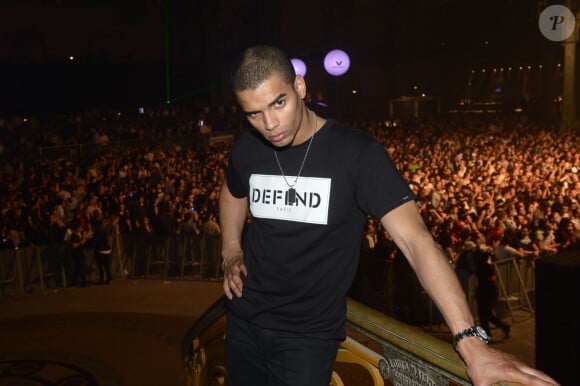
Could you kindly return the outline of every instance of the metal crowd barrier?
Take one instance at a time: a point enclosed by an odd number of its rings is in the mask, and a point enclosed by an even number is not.
[[[513,257],[512,258],[495,261],[493,262],[498,280],[499,294],[498,301],[498,305],[504,305],[513,322],[514,320],[514,310],[523,310],[529,312],[530,318],[534,317],[535,313],[532,296],[535,295],[535,263],[534,259],[519,258]]]
[[[172,279],[218,279],[221,275],[219,253],[221,246],[220,236],[208,237],[189,237],[129,234],[121,234],[112,238],[111,273],[113,278],[161,278],[165,280]],[[52,288],[65,287],[71,285],[73,267],[69,244],[65,242],[51,245],[34,245],[21,248],[0,250],[0,294],[14,293],[19,294]],[[92,249],[86,247],[83,252],[86,262],[88,282],[95,281],[98,274]]]
[[[55,287],[67,285],[66,260],[67,257],[65,244],[57,244],[55,245],[46,245],[32,246],[21,248],[17,248],[0,251],[0,285],[2,288],[2,293],[6,293],[7,287],[11,287],[12,291],[21,294],[32,291],[35,285],[44,291],[51,281]]]
[[[172,235],[163,236],[157,235],[133,234],[126,234],[116,238],[113,244],[114,260],[118,261],[116,269],[113,269],[113,275],[133,277],[143,277],[148,278],[154,276],[161,277],[165,280],[172,278],[184,279],[190,277],[196,279],[219,278],[221,274],[219,262],[220,258],[221,238],[217,236],[183,237]]]

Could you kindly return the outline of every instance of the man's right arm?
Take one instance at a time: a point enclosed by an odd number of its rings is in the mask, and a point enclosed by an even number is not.
[[[234,197],[230,191],[224,179],[220,193],[219,201],[220,221],[220,225],[222,233],[222,266],[224,273],[224,277],[223,286],[226,297],[231,300],[234,294],[238,297],[242,297],[243,281],[241,275],[247,276],[247,270],[244,263],[243,252],[241,244],[241,237],[248,210],[248,202],[246,197],[240,198]]]

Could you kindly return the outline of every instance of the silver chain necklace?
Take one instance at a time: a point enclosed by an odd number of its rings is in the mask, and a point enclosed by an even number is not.
[[[287,196],[287,202],[292,205],[296,200],[296,190],[293,188],[296,184],[304,166],[314,137],[316,133],[317,120],[317,116],[315,113],[315,122],[312,135],[309,141],[305,154],[298,172],[296,177],[293,183],[291,185],[288,181],[280,163],[276,150],[274,150],[274,154],[281,173],[284,180],[288,187]]]

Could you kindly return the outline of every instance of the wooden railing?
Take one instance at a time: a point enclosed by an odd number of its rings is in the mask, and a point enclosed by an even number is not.
[[[357,386],[379,386],[390,385],[429,386],[470,385],[465,366],[451,344],[428,334],[416,327],[407,325],[349,298],[347,314],[348,337],[340,346],[331,381],[332,386],[352,385]],[[189,331],[183,340],[182,353],[185,363],[187,386],[202,386],[227,385],[227,371],[224,348],[225,330],[225,309],[223,297],[213,304]],[[365,346],[355,339],[364,336]],[[517,385],[512,383],[499,383],[500,386]]]
[[[464,365],[460,358],[449,343],[428,334],[416,327],[410,326],[385,315],[354,300],[349,299],[347,309],[347,323],[355,331],[367,337],[371,338],[382,351],[382,355],[375,352],[371,352],[364,346],[353,340],[348,340],[342,344],[340,350],[346,350],[351,353],[351,357],[357,358],[362,366],[369,364],[380,373],[382,379],[401,385],[470,385]],[[383,385],[384,383],[375,382],[374,385]]]

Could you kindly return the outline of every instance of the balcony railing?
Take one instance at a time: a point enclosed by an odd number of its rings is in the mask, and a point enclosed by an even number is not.
[[[416,327],[407,325],[349,298],[347,315],[348,337],[340,346],[331,381],[332,386],[354,385],[359,386],[408,385],[417,386],[470,385],[465,366],[460,358],[449,343],[428,334]],[[202,386],[227,385],[227,370],[224,347],[226,314],[223,297],[211,306],[184,337],[182,345],[182,354],[184,358],[187,386]],[[373,342],[364,345],[356,340],[357,336]],[[498,383],[502,386],[517,385],[513,383]]]

